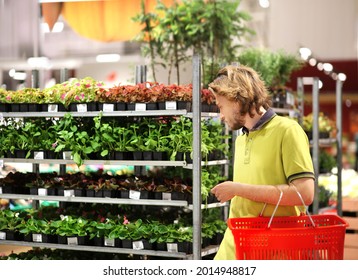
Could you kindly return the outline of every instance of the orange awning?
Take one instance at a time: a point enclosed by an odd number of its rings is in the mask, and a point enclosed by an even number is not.
[[[91,39],[104,42],[125,41],[132,40],[140,31],[142,27],[137,23],[133,22],[132,18],[141,11],[141,0],[104,0],[100,1],[88,1],[68,2],[46,3],[42,3],[42,10],[44,21],[50,26],[50,31],[60,15],[60,13],[72,29],[81,36]],[[145,3],[147,12],[154,11],[156,4],[156,0],[146,0]],[[174,0],[163,0],[164,5],[169,5],[173,4]]]

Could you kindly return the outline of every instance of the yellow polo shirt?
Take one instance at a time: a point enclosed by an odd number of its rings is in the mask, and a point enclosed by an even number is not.
[[[269,109],[251,131],[247,133],[237,137],[235,146],[234,176],[233,181],[250,184],[263,185],[272,185],[285,184],[295,179],[306,177],[314,178],[313,164],[309,149],[309,144],[307,136],[299,124],[295,121],[288,118],[276,115],[271,108]],[[242,217],[258,217],[263,208],[264,203],[259,203],[237,196],[231,200],[229,218]],[[235,259],[235,248],[234,239],[230,229],[228,228],[225,233],[224,238],[215,257],[216,260],[230,260]],[[285,206],[281,206],[277,208],[276,216],[295,216],[299,214],[297,207]],[[275,205],[267,205],[263,214],[270,217]]]

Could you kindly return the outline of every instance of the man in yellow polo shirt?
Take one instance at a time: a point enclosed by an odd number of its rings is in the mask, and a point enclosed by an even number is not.
[[[209,89],[214,93],[220,112],[220,118],[233,130],[241,129],[241,135],[237,137],[235,145],[234,172],[233,181],[226,181],[215,186],[212,191],[221,203],[231,200],[229,218],[242,217],[258,217],[266,203],[267,204],[263,216],[270,216],[279,199],[280,191],[284,192],[275,216],[290,216],[299,214],[298,206],[303,206],[295,189],[301,194],[306,206],[313,202],[314,190],[314,171],[307,136],[299,124],[295,121],[285,117],[279,116],[270,108],[271,101],[264,83],[253,69],[243,66],[227,66],[220,70],[215,80],[209,84]],[[225,233],[224,238],[215,257],[216,260],[230,260],[235,259],[235,248],[234,239],[229,227]]]

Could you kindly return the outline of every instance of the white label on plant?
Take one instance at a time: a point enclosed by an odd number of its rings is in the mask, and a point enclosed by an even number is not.
[[[142,241],[133,241],[132,246],[134,250],[142,250],[144,249],[144,245]]]
[[[171,200],[171,193],[169,193],[163,192],[162,195],[162,200]]]
[[[104,240],[104,244],[105,246],[114,247],[115,245],[115,240],[113,239],[105,238]]]
[[[103,112],[113,112],[114,110],[114,104],[112,104],[104,103],[103,106]]]
[[[67,241],[68,245],[78,245],[78,241],[77,237],[67,237]]]
[[[34,159],[44,159],[44,152],[42,151],[37,151],[39,152],[34,152]]]
[[[168,110],[175,110],[177,109],[177,105],[176,101],[166,101],[165,104],[165,109]]]
[[[80,112],[87,112],[87,104],[77,104],[77,111]]]
[[[0,194],[4,193],[2,191],[2,187],[0,187]]]
[[[67,197],[74,197],[74,190],[64,190],[64,196]]]
[[[140,198],[140,192],[138,191],[130,190],[129,194],[129,198],[132,199],[134,199],[139,200]]]
[[[34,242],[42,242],[42,234],[32,234],[33,243]]]
[[[72,157],[71,152],[65,151],[67,152],[63,152],[63,159],[68,160],[72,159]]]
[[[144,103],[136,103],[135,106],[135,111],[146,111],[146,104]]]
[[[170,252],[178,252],[178,244],[176,243],[167,243],[167,251]]]
[[[56,104],[48,104],[48,112],[58,112],[58,105]]]
[[[0,166],[2,169],[4,162],[3,160],[0,160]]]
[[[3,114],[1,113],[0,113],[0,118],[1,122],[3,118]]]
[[[43,188],[39,188],[38,191],[38,195],[41,196],[47,196],[48,194],[47,189]]]
[[[0,240],[6,240],[6,232],[0,232]]]

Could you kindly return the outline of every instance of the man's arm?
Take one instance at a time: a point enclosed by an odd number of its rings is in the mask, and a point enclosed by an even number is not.
[[[306,178],[299,178],[292,181],[290,185],[286,184],[278,185],[259,185],[245,184],[237,182],[227,181],[216,185],[211,191],[217,198],[222,203],[232,199],[235,196],[239,196],[258,202],[262,202],[270,204],[277,204],[280,194],[280,189],[283,193],[282,199],[280,205],[285,206],[294,206],[303,205],[296,191],[297,190],[301,195],[306,206],[311,204],[313,202],[314,192],[314,179],[308,177]]]

